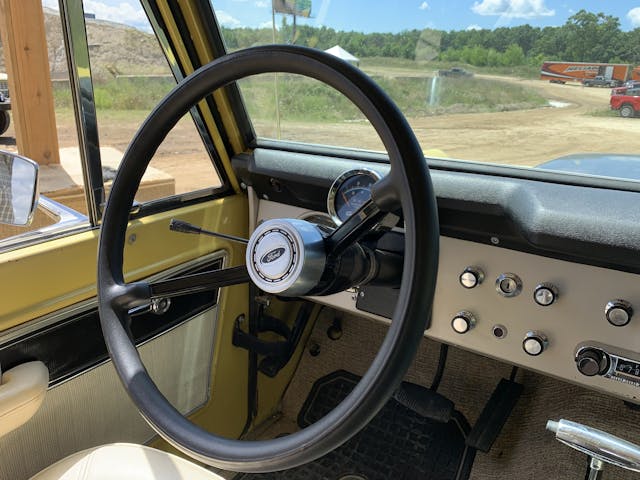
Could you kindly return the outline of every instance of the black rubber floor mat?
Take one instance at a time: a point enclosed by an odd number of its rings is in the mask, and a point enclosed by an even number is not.
[[[392,399],[360,433],[336,450],[313,462],[287,471],[261,474],[241,474],[236,480],[294,480],[298,479],[317,480],[466,480],[469,476],[475,453],[466,448],[463,430],[469,427],[461,416],[445,424],[421,417]],[[358,376],[345,371],[337,371],[319,380],[314,385],[298,417],[298,425],[303,428],[318,420],[331,410],[347,396],[359,380]]]

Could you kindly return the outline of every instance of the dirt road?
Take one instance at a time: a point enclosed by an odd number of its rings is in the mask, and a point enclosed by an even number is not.
[[[535,80],[523,80],[506,77],[480,76],[485,78],[520,84],[538,90],[543,97],[567,105],[562,108],[547,107],[538,109],[503,112],[441,115],[429,117],[408,118],[422,146],[426,149],[440,149],[450,158],[526,166],[534,166],[548,160],[572,153],[590,152],[601,153],[640,153],[640,119],[628,119],[606,116],[593,116],[594,112],[605,113],[609,107],[609,89],[587,88],[577,85],[561,85]],[[312,125],[285,125],[283,137],[329,144],[333,143],[362,148],[381,149],[380,141],[366,125],[351,124],[347,129],[343,124],[320,129]]]
[[[589,88],[571,84],[561,85],[535,80],[523,80],[501,77],[501,81],[519,83],[538,90],[543,97],[556,102],[569,103],[563,108],[550,107],[541,109],[495,113],[451,115],[410,120],[422,144],[440,148],[453,158],[532,166],[553,158],[572,153],[590,152],[607,153],[640,153],[640,120],[605,116],[593,116],[594,112],[605,112],[609,107],[609,89]]]

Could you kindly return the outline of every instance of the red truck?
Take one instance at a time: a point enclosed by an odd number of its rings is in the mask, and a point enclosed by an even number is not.
[[[540,78],[543,80],[548,80],[553,83],[565,83],[569,81],[579,82],[586,86],[594,86],[615,87],[620,85],[629,80],[640,80],[640,67],[634,67],[630,64],[591,63],[587,62],[573,62],[547,61],[541,66]]]
[[[610,106],[612,110],[618,110],[621,117],[628,118],[636,116],[640,110],[640,88],[629,88],[625,93],[619,94],[612,94],[610,98]]]

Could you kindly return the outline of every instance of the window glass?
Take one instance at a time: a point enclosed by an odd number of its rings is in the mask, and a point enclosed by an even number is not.
[[[103,171],[107,192],[123,154],[138,128],[151,111],[175,85],[175,81],[163,52],[138,1],[129,1],[110,8],[99,2],[84,0],[84,8],[96,106]],[[183,193],[220,186],[221,182],[190,115],[186,115],[170,133],[159,148],[146,171],[136,197],[136,201],[144,202]]]
[[[328,51],[355,65],[379,83],[405,113],[425,151],[434,156],[608,176],[626,176],[619,162],[640,161],[640,118],[640,104],[637,99],[619,104],[620,92],[613,89],[637,86],[632,81],[640,81],[640,8],[625,2],[604,2],[573,0],[431,0],[370,2],[363,0],[336,1],[324,0],[212,0],[228,51],[273,42],[296,44]],[[381,148],[360,117],[325,89],[313,85],[311,81],[283,75],[241,81],[241,90],[258,136],[371,149]]]
[[[39,193],[46,198],[41,201],[30,224],[23,226],[0,225],[0,247],[12,237],[42,228],[52,228],[64,222],[65,226],[89,224],[86,217],[87,207],[74,116],[72,108],[68,71],[59,12],[44,6],[44,27],[51,84],[50,93],[45,90],[44,95],[51,93],[55,116],[54,137],[57,137],[57,154],[52,155],[53,163],[39,165]],[[0,56],[0,92],[2,96],[0,109],[0,149],[8,152],[26,154],[18,151],[14,114],[21,105],[11,96],[6,61],[8,46],[2,45]],[[33,23],[30,28],[38,28]],[[26,116],[33,113],[22,112]]]

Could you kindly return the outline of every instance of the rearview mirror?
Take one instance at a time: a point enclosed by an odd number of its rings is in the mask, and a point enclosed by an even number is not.
[[[26,158],[8,152],[0,151],[0,223],[14,225],[28,225],[31,221],[37,205],[38,193],[38,164]]]

